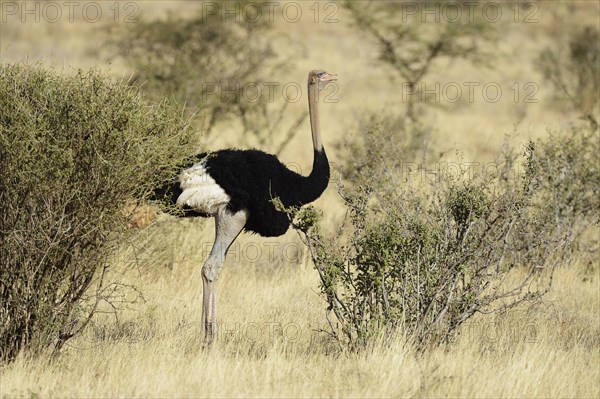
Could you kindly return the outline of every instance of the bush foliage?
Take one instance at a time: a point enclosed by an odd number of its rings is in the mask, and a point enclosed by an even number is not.
[[[597,156],[600,152],[600,129],[589,127],[575,127],[565,135],[550,131],[548,138],[537,143],[536,153],[537,153],[534,173],[535,183],[541,185],[542,195],[541,202],[555,220],[556,224],[566,231],[572,231],[576,239],[589,225],[597,225],[600,220],[600,160]]]
[[[328,237],[320,231],[318,212],[309,207],[296,214],[295,226],[305,240],[321,280],[321,290],[328,307],[329,332],[338,340],[354,348],[363,348],[377,337],[389,338],[402,335],[422,348],[451,340],[459,326],[475,314],[502,312],[523,302],[538,299],[549,289],[554,269],[570,260],[574,243],[586,227],[598,222],[600,170],[597,163],[598,131],[576,130],[572,136],[551,136],[547,140],[528,145],[522,157],[506,146],[494,167],[485,174],[474,174],[467,168],[450,174],[442,168],[434,174],[403,170],[392,158],[383,163],[378,152],[359,152],[354,160],[365,167],[353,179],[352,191],[342,188],[340,192],[348,211],[348,219],[336,237]],[[378,149],[387,135],[371,135],[372,148]]]
[[[23,349],[40,350],[53,344],[59,347],[83,327],[102,298],[100,279],[112,246],[120,236],[119,226],[123,225],[122,208],[133,199],[142,198],[169,173],[169,167],[183,156],[182,152],[190,138],[188,124],[177,111],[163,104],[149,105],[144,102],[137,90],[126,82],[110,80],[97,71],[77,71],[69,76],[46,67],[18,64],[0,64],[0,204],[0,300],[0,359],[12,359]],[[95,280],[99,291],[89,294],[88,289]]]

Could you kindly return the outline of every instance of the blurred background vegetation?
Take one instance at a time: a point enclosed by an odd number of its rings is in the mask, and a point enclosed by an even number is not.
[[[216,94],[203,96],[203,82],[220,85],[271,82],[304,84],[306,71],[316,67],[334,71],[349,79],[339,86],[338,103],[330,105],[332,114],[358,116],[323,121],[327,128],[326,143],[335,143],[357,131],[357,120],[369,112],[403,114],[419,95],[407,96],[405,84],[434,91],[434,84],[457,83],[463,92],[455,102],[446,101],[455,94],[450,85],[446,96],[425,95],[425,103],[433,103],[435,111],[418,117],[436,127],[436,150],[449,151],[458,142],[469,157],[494,149],[518,122],[522,136],[544,135],[547,126],[563,126],[589,109],[594,111],[592,94],[585,94],[586,107],[579,109],[564,105],[552,81],[557,75],[547,78],[538,61],[550,49],[561,68],[566,87],[575,92],[586,86],[586,92],[594,93],[594,51],[590,48],[588,64],[581,64],[589,85],[573,86],[576,72],[569,64],[578,65],[570,43],[580,35],[597,33],[594,4],[584,1],[552,5],[517,1],[502,9],[502,17],[494,22],[492,7],[486,10],[489,17],[483,18],[479,8],[473,12],[474,23],[466,23],[464,16],[455,23],[446,21],[455,14],[451,9],[442,15],[439,24],[434,23],[435,13],[422,17],[401,2],[391,2],[387,7],[374,2],[301,4],[301,16],[295,20],[295,4],[278,3],[270,7],[257,2],[164,2],[138,1],[115,8],[112,3],[102,5],[102,17],[91,23],[83,17],[83,5],[75,9],[71,23],[66,12],[57,23],[47,22],[42,16],[36,24],[33,14],[23,23],[20,15],[7,15],[1,26],[1,55],[4,60],[40,60],[70,67],[106,67],[109,74],[120,77],[134,75],[150,94],[163,87],[162,97],[182,102],[193,111],[204,107],[207,111],[198,122],[206,131],[219,122],[218,133],[205,136],[204,140],[213,146],[262,143],[242,135],[246,128],[261,137],[278,118],[277,110],[286,105],[285,122],[264,145],[275,150],[287,131],[305,111],[305,101],[287,102],[279,92],[265,105],[271,108],[268,119],[263,113],[264,92],[259,102],[241,101],[241,96]],[[486,101],[480,90],[486,83],[498,83],[503,91],[498,102]],[[283,156],[294,161],[311,152],[295,147]],[[477,82],[471,102],[468,95],[467,82]],[[597,42],[591,37],[578,42],[593,45]],[[245,99],[255,97],[251,87]],[[258,8],[263,10],[259,18],[253,14]],[[301,135],[293,140],[299,144],[305,137]]]
[[[98,161],[94,154],[110,153],[114,160],[92,165],[127,178],[114,198],[87,197],[76,204],[113,215],[102,223],[98,235],[120,230],[119,243],[71,263],[63,263],[57,251],[58,286],[48,286],[55,294],[72,283],[82,269],[85,286],[97,291],[51,307],[48,295],[13,283],[14,292],[29,292],[32,301],[7,302],[8,281],[24,281],[45,254],[32,248],[28,267],[14,255],[25,234],[17,223],[19,206],[5,208],[2,233],[20,230],[12,244],[3,238],[3,344],[14,344],[14,322],[39,310],[50,322],[31,341],[61,347],[76,331],[85,333],[75,344],[129,341],[175,342],[194,352],[195,320],[198,320],[199,268],[212,242],[212,222],[177,220],[161,214],[156,223],[132,234],[122,228],[137,224],[130,213],[141,208],[136,201],[172,159],[201,150],[234,147],[255,147],[278,154],[293,169],[308,174],[312,162],[305,88],[306,75],[312,69],[323,69],[340,75],[338,84],[320,100],[324,144],[335,170],[330,188],[300,226],[300,237],[291,232],[273,242],[242,235],[239,252],[224,270],[224,323],[292,321],[306,324],[303,331],[324,331],[300,352],[339,353],[344,343],[365,348],[383,330],[387,343],[400,330],[403,338],[420,343],[458,341],[467,319],[495,304],[506,314],[514,304],[535,299],[545,292],[557,266],[571,267],[577,277],[553,283],[561,291],[591,292],[597,282],[600,168],[598,156],[599,5],[589,1],[552,2],[517,1],[505,3],[482,1],[474,8],[447,1],[392,2],[360,1],[285,2],[211,1],[80,2],[54,20],[51,1],[0,3],[0,60],[3,62],[1,188],[18,205],[18,190],[29,170],[41,175],[40,194],[62,185],[57,169],[70,175],[76,164],[38,148],[42,156],[29,169],[18,170],[33,154],[11,145],[44,118],[31,122],[21,110],[34,115],[37,105],[26,98],[15,105],[14,81],[30,85],[32,94],[57,107],[78,101],[76,109],[85,116],[87,103],[81,96],[105,98],[95,118],[81,117],[82,130],[90,120],[110,124],[113,115],[124,113],[130,121],[115,129],[115,141],[94,142],[83,161]],[[600,327],[592,317],[598,303],[566,309],[578,337],[573,347],[597,350]],[[143,121],[147,104],[165,107],[181,117]],[[113,100],[94,90],[94,79],[109,84],[105,76],[121,83]],[[137,135],[162,123],[167,139],[145,142]],[[78,144],[59,116],[41,124],[65,133],[64,142]],[[245,309],[247,297],[258,290],[273,292],[257,309]],[[51,95],[28,80],[34,75],[58,82]],[[48,137],[27,136],[24,146],[57,148]],[[137,136],[139,153],[120,152],[119,140]],[[43,219],[27,232],[43,238],[45,225],[56,225],[61,219]],[[269,343],[258,340],[242,350],[261,357]],[[102,281],[109,293],[101,295],[97,285],[84,277],[103,270]],[[258,262],[239,257],[248,244],[258,247]],[[62,96],[66,92],[79,93],[74,86],[78,76],[88,76],[78,96]],[[283,298],[297,287],[297,305]],[[74,215],[83,226],[95,213]],[[38,62],[38,71],[14,65]],[[22,277],[9,277],[11,269],[24,271]],[[544,321],[550,331],[565,325]],[[283,243],[295,244],[292,258]],[[108,173],[106,185],[118,178]],[[90,308],[98,314],[87,322]],[[312,296],[321,283],[321,297]],[[103,138],[105,129],[91,130]],[[377,392],[388,397],[394,390]],[[184,130],[185,140],[174,133]]]

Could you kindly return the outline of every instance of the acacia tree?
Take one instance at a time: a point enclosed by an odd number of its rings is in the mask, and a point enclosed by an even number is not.
[[[427,96],[423,96],[421,83],[441,59],[460,59],[479,64],[489,64],[493,54],[487,51],[495,36],[493,25],[483,19],[481,13],[473,12],[467,5],[452,2],[450,6],[455,10],[457,17],[450,18],[441,11],[448,10],[449,3],[442,1],[391,2],[358,2],[349,0],[344,2],[344,6],[350,13],[356,26],[367,33],[377,45],[379,50],[378,60],[392,68],[403,81],[403,89],[408,93],[407,100],[406,116],[413,121],[417,120],[420,111],[418,105],[427,101]]]
[[[113,47],[115,56],[123,58],[135,71],[134,80],[140,82],[147,93],[158,98],[167,98],[184,105],[192,112],[199,112],[204,122],[202,129],[209,134],[219,122],[232,121],[241,124],[246,140],[255,139],[262,145],[272,144],[275,131],[283,129],[282,120],[288,109],[288,101],[277,107],[274,101],[275,95],[280,94],[281,86],[271,78],[290,61],[281,62],[274,49],[274,37],[270,34],[273,21],[259,15],[266,13],[268,2],[244,2],[232,4],[226,1],[212,2],[210,9],[203,7],[190,17],[170,14],[164,19],[141,21],[134,25],[119,26],[117,32],[111,32],[109,43]],[[307,113],[303,111],[287,129],[286,137],[294,135]],[[236,14],[232,16],[223,15],[221,9],[236,7]],[[239,11],[241,4],[245,10],[243,14]]]

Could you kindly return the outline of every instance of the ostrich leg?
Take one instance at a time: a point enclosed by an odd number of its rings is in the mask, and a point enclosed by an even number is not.
[[[230,246],[243,229],[248,218],[248,213],[245,209],[235,213],[228,211],[224,205],[215,216],[215,226],[216,230],[215,239],[211,252],[202,269],[203,289],[202,326],[204,338],[207,344],[211,344],[215,337],[217,328],[216,313],[216,287],[218,278],[228,250]]]

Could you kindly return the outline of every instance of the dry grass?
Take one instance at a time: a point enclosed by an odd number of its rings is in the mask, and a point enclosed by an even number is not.
[[[558,270],[556,287],[543,303],[532,308],[520,308],[507,315],[475,319],[463,328],[455,343],[419,355],[399,341],[388,348],[376,348],[364,354],[340,353],[332,341],[317,331],[324,321],[324,305],[313,290],[317,283],[314,272],[305,264],[271,267],[245,261],[235,265],[230,260],[222,277],[220,301],[221,328],[216,346],[203,350],[198,334],[200,309],[199,275],[193,261],[186,259],[175,265],[155,264],[140,265],[141,269],[119,267],[119,280],[142,288],[147,301],[120,313],[118,321],[109,316],[97,322],[85,335],[70,342],[68,348],[56,361],[48,363],[48,358],[30,359],[22,358],[2,370],[1,395],[8,397],[38,396],[43,397],[328,397],[450,396],[455,397],[597,397],[600,392],[600,348],[598,265],[591,272],[580,265]],[[264,245],[266,241],[244,239],[239,253],[250,245]],[[178,253],[192,252],[192,248],[185,246]]]
[[[478,317],[462,328],[460,336],[449,346],[418,354],[400,340],[389,348],[376,348],[364,354],[341,353],[334,343],[317,330],[325,324],[324,304],[316,293],[318,281],[294,232],[274,240],[245,235],[236,242],[223,272],[219,289],[220,335],[213,349],[203,349],[199,338],[201,265],[209,250],[213,232],[212,221],[177,221],[161,215],[156,223],[135,239],[135,252],[130,245],[115,255],[110,280],[137,286],[146,300],[131,305],[115,319],[111,314],[101,315],[85,335],[72,340],[57,360],[21,358],[0,370],[0,397],[332,397],[448,396],[455,397],[600,397],[600,315],[599,265],[578,261],[557,272],[552,291],[535,308],[519,308],[506,316]],[[509,95],[496,104],[479,100],[450,111],[434,110],[430,116],[434,125],[433,144],[441,151],[460,148],[465,161],[484,161],[517,123],[518,140],[544,135],[548,127],[561,128],[576,115],[551,105],[550,94],[530,62],[539,48],[549,42],[558,25],[553,18],[567,11],[542,8],[538,25],[506,24],[494,70],[452,63],[442,66],[431,80],[463,82],[499,82],[506,91],[513,81],[537,83],[540,87],[538,104],[515,103]],[[351,29],[346,15],[340,11],[338,24],[313,24],[308,9],[305,18],[298,24],[278,23],[277,28],[305,44],[305,55],[279,77],[281,82],[304,82],[306,71],[317,66],[341,75],[339,103],[323,105],[322,120],[326,146],[346,139],[363,111],[397,107],[397,85],[383,68],[373,62],[374,49],[364,37]],[[79,18],[74,23],[46,24],[9,23],[0,25],[0,53],[4,59],[17,60],[29,57],[76,66],[99,66],[94,38],[100,25],[87,24]],[[283,161],[298,162],[305,171],[311,164],[307,124],[282,155]],[[331,223],[344,214],[332,188],[317,204]],[[598,8],[590,2],[572,2],[575,11],[567,19],[597,23]],[[190,6],[180,3],[137,2],[144,13],[155,17],[166,9],[188,10]],[[212,147],[236,143],[236,131],[227,126],[206,141]],[[291,121],[306,107],[305,101],[289,105]],[[111,72],[119,76],[130,72],[120,62],[111,65]],[[332,163],[339,162],[331,150]],[[291,49],[281,48],[283,57]],[[135,298],[133,290],[127,298]]]

